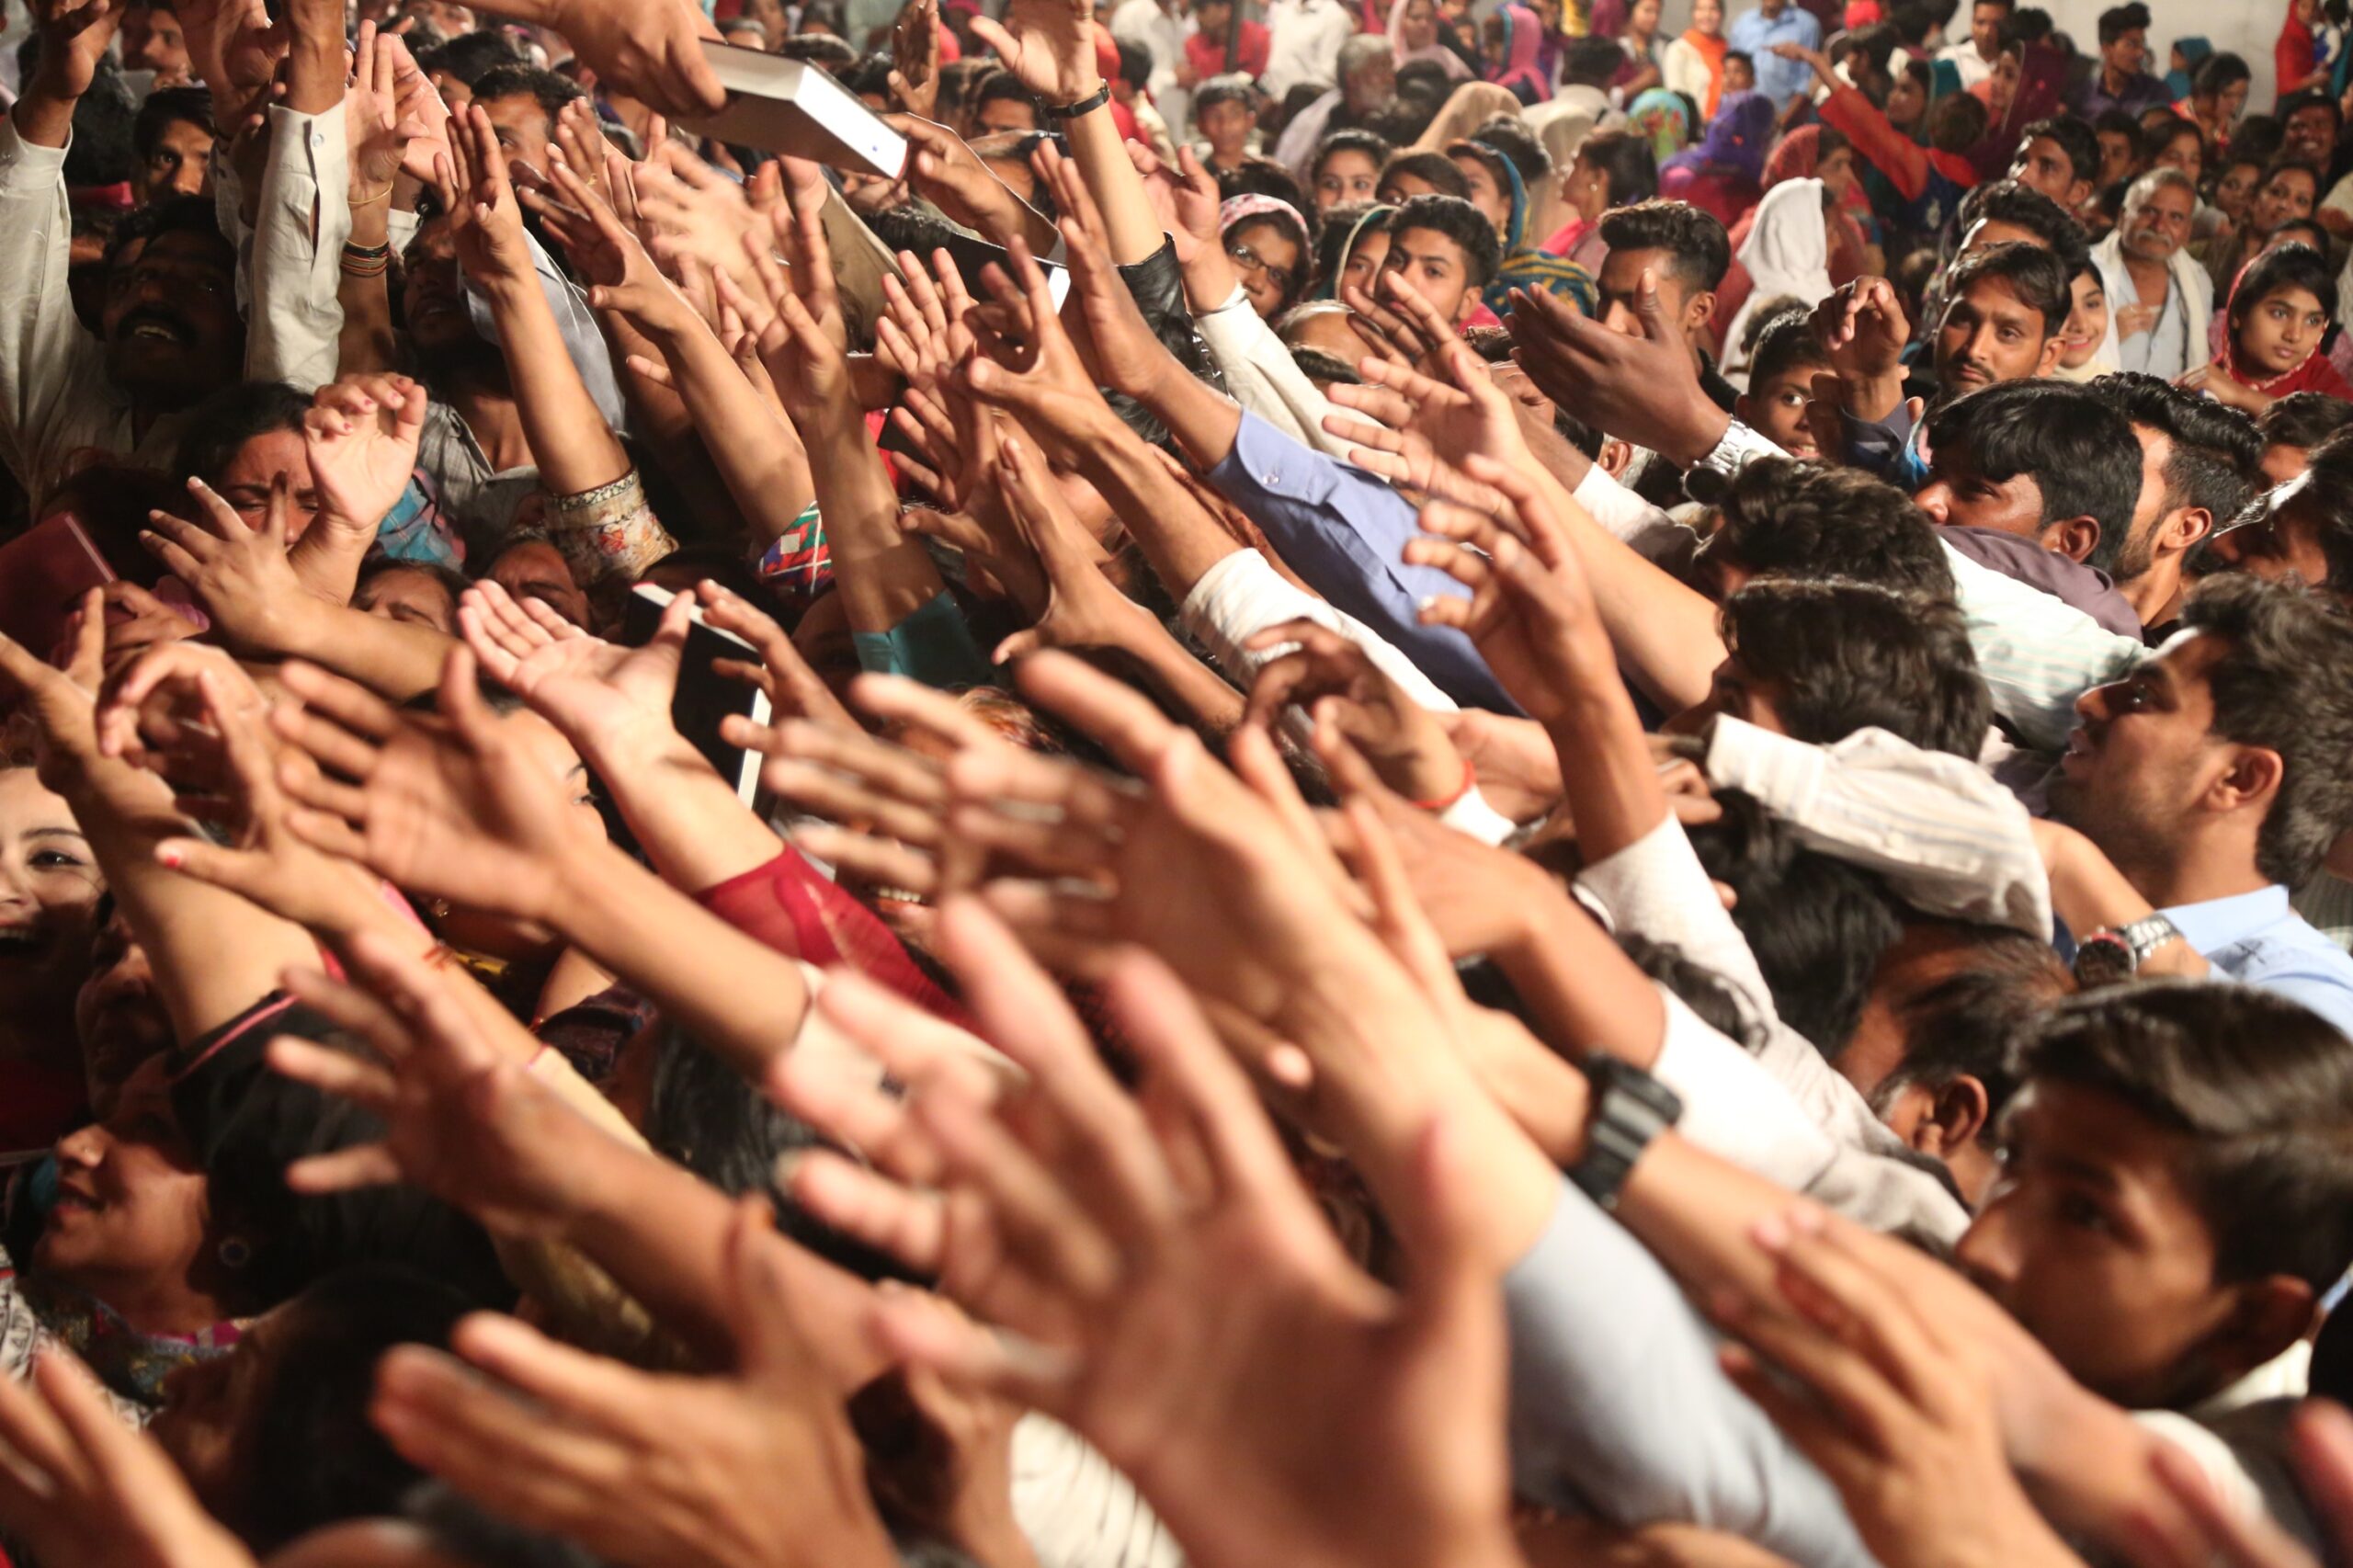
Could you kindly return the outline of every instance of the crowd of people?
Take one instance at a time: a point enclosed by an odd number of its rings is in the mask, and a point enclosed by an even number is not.
[[[2155,75],[2144,4],[2103,12],[2093,53],[2013,0],[1694,0],[1677,37],[1654,0],[31,0],[0,155],[0,1560],[17,1568],[1174,1568],[2109,1564],[2305,1568],[2353,1559],[2353,158],[2343,0],[2290,0],[2261,114],[2246,61],[2185,36]],[[904,142],[904,165],[822,163],[718,140],[713,39],[825,72]]]

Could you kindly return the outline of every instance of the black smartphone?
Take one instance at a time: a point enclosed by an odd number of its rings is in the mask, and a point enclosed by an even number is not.
[[[691,620],[672,710],[673,720],[682,734],[725,778],[748,807],[757,795],[761,754],[730,744],[720,737],[721,721],[733,713],[763,726],[771,720],[771,708],[765,691],[713,673],[713,660],[727,659],[759,665],[758,653],[745,640],[706,623],[699,604],[690,607]],[[642,583],[634,586],[624,609],[621,642],[632,647],[651,642],[674,595],[658,585]]]

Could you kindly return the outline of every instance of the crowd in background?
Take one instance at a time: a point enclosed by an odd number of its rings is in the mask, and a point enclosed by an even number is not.
[[[12,1568],[1172,1568],[2341,1566],[2353,1550],[2353,143],[2344,0],[2290,0],[2263,105],[2245,61],[2118,5],[2081,40],[2011,0],[1695,0],[1677,37],[1654,0],[30,0],[0,131],[0,1554]],[[773,74],[818,119],[881,117],[906,157],[835,165],[725,141],[712,40],[799,62]]]

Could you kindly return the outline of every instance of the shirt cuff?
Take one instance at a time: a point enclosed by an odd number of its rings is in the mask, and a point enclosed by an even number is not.
[[[1771,440],[1734,417],[1730,422],[1724,434],[1696,466],[1711,471],[1726,478],[1733,477],[1749,461],[1759,458],[1787,456],[1786,452]]]
[[[1720,716],[1713,724],[1703,769],[1711,787],[1745,791],[1777,816],[1802,815],[1804,804],[1817,793],[1830,764],[1823,749],[1763,730],[1738,719]]]
[[[1516,831],[1518,824],[1490,805],[1474,783],[1463,795],[1439,813],[1437,820],[1445,826],[1463,833],[1492,846],[1499,846]]]
[[[1837,1145],[1761,1063],[1733,1041],[1705,1023],[1676,995],[1660,987],[1666,1012],[1664,1038],[1652,1073],[1684,1102],[1677,1131],[1692,1144],[1795,1192],[1806,1189],[1836,1156]]]

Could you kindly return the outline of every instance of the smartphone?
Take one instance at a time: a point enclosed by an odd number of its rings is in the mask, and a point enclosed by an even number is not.
[[[758,792],[762,754],[732,745],[720,737],[721,721],[733,713],[763,726],[772,718],[769,698],[759,687],[736,682],[713,672],[713,660],[728,659],[760,665],[759,653],[744,639],[706,623],[700,605],[690,607],[690,625],[671,713],[682,735],[726,778],[746,806],[753,806]],[[635,585],[624,608],[621,641],[631,647],[651,642],[674,595],[654,584]]]
[[[71,510],[56,512],[0,549],[0,631],[26,646],[45,653],[63,641],[65,623],[89,590],[116,581],[118,575],[79,519]]]

